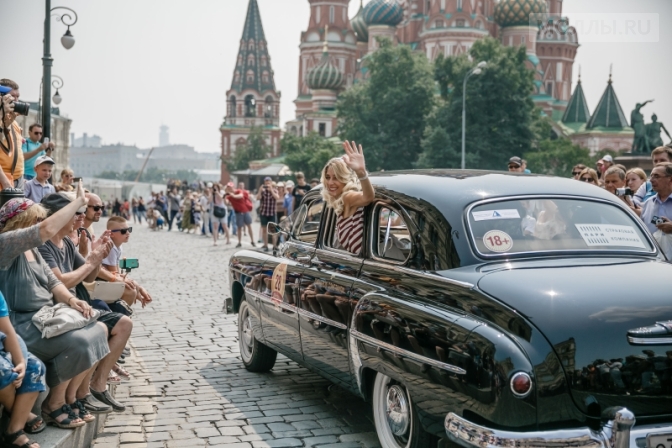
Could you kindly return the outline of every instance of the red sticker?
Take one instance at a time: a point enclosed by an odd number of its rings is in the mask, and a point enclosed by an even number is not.
[[[486,233],[483,238],[483,242],[485,246],[489,251],[493,252],[497,252],[501,253],[510,251],[513,246],[513,241],[511,237],[506,233],[502,231],[498,230],[493,230]]]

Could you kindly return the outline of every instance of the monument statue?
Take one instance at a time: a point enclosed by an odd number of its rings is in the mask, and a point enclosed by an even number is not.
[[[665,132],[668,137],[672,140],[669,132],[661,122],[657,122],[657,115],[654,113],[652,116],[652,123],[646,124],[646,136],[648,153],[649,152],[658,147],[663,145],[663,141],[661,137],[661,130]]]
[[[647,149],[647,144],[646,139],[647,131],[644,122],[644,117],[640,110],[642,108],[647,104],[654,101],[653,100],[649,100],[642,103],[637,103],[635,109],[631,113],[631,126],[635,132],[633,145],[631,151],[633,153],[645,153]]]

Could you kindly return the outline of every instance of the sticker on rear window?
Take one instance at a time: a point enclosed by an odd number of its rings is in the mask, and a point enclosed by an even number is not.
[[[517,209],[503,209],[501,210],[473,211],[472,214],[474,221],[498,220],[507,219],[519,219],[520,217],[519,213]]]
[[[584,241],[589,246],[622,246],[646,249],[646,247],[633,227],[620,225],[598,224],[575,224],[576,227]]]
[[[507,252],[511,250],[513,246],[513,239],[506,233],[502,231],[498,230],[493,230],[486,233],[483,237],[483,242],[486,248],[492,252],[496,252],[500,253]]]

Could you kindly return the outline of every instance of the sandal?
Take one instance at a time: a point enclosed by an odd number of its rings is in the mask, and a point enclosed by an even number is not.
[[[119,384],[121,383],[121,379],[119,375],[118,375],[112,371],[110,371],[108,375],[107,382],[107,384]]]
[[[82,420],[82,421],[75,423],[74,420],[79,419],[74,413],[71,407],[66,404],[61,407],[51,412],[42,411],[42,415],[46,422],[51,425],[56,426],[62,429],[74,429],[86,425],[86,422]],[[63,414],[67,414],[68,417],[59,422],[56,418]]]
[[[27,442],[21,445],[15,445],[13,442],[23,435],[27,435],[22,429],[14,433],[5,433],[2,438],[4,443],[9,445],[13,447],[24,448],[31,448],[36,442],[29,439]]]
[[[44,420],[41,416],[36,416],[36,417],[26,422],[24,428],[24,432],[28,434],[37,434],[42,432],[47,426]]]
[[[82,419],[85,423],[89,423],[95,421],[96,417],[88,410],[80,400],[76,400],[75,402],[70,405],[70,406],[78,417]]]
[[[118,364],[115,364],[115,365],[112,369],[115,373],[122,377],[126,379],[130,379],[131,378],[131,374]]]

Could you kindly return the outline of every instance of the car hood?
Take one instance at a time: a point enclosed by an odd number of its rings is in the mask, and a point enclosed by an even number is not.
[[[642,335],[665,335],[667,329],[656,322],[672,321],[672,290],[669,283],[672,278],[672,264],[656,261],[633,261],[600,265],[589,263],[576,265],[573,260],[572,265],[532,267],[529,263],[523,267],[508,264],[509,268],[487,273],[478,282],[478,288],[516,310],[538,328],[551,344],[562,365],[575,402],[582,411],[592,414],[596,404],[602,409],[611,406],[626,406],[638,416],[672,414],[672,344],[668,343],[672,335],[672,326],[666,339],[658,338],[642,339]],[[634,345],[628,338],[628,332],[633,337],[639,337],[641,345]],[[650,327],[648,331],[636,331],[643,327]]]

